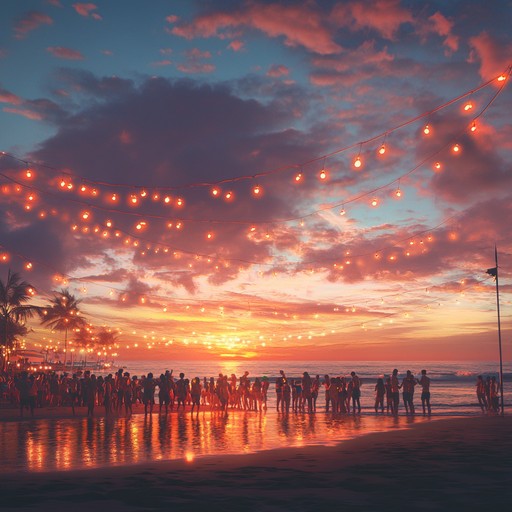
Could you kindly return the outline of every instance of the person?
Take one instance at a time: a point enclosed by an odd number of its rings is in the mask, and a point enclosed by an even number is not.
[[[330,394],[329,389],[331,384],[330,381],[330,376],[327,374],[325,374],[323,383],[325,390],[325,403],[326,413],[330,412],[329,411],[330,401]]]
[[[156,385],[155,379],[153,377],[153,373],[149,372],[142,385],[143,399],[145,415],[149,414],[148,413],[148,404],[149,406],[149,413],[152,414],[155,401],[154,396]]]
[[[185,375],[182,371],[179,375],[179,379],[176,383],[176,390],[177,410],[179,410],[181,404],[183,407],[185,410],[185,403],[188,392],[188,388],[187,383],[184,379]]]
[[[27,372],[23,371],[20,376],[20,378],[16,380],[15,386],[19,394],[20,415],[23,419],[23,413],[24,409],[30,406],[31,412],[32,417],[35,405],[35,399],[34,402],[34,406],[31,405],[29,397],[30,389],[32,385]]]
[[[352,380],[351,378],[351,391],[352,391],[351,395],[352,397],[353,411],[354,415],[356,411],[356,404],[358,409],[358,413],[361,413],[361,408],[360,399],[361,393],[360,389],[361,385],[361,380],[356,374],[353,370],[351,373]]]
[[[489,409],[493,412],[497,413],[499,410],[499,400],[498,383],[496,377],[492,375],[490,383],[490,390],[489,394],[490,398],[489,403]]]
[[[386,411],[388,415],[393,409],[393,398],[391,388],[391,378],[389,375],[386,379],[385,383],[386,393]]]
[[[381,412],[384,413],[384,397],[386,394],[386,387],[383,378],[378,378],[375,388],[375,412],[378,413],[379,406],[381,408]]]
[[[161,374],[158,380],[159,394],[158,392],[159,402],[159,416],[162,412],[162,407],[165,406],[165,412],[167,415],[170,401],[170,386],[168,376],[164,374]]]
[[[190,391],[192,404],[191,413],[193,413],[196,406],[197,406],[197,414],[199,414],[200,405],[201,397],[201,382],[199,377],[192,378]]]
[[[289,382],[285,380],[282,387],[282,412],[288,414],[289,414],[290,409],[291,395],[291,388]]]
[[[110,373],[105,379],[105,388],[104,399],[105,415],[108,417],[112,415],[112,398],[114,390],[114,386],[113,377]]]
[[[276,409],[279,413],[281,404],[282,398],[282,389],[283,385],[286,380],[286,378],[285,374],[283,370],[280,370],[280,375],[281,376],[276,379],[275,387],[276,393]]]
[[[269,387],[269,380],[267,376],[263,376],[262,379],[262,394],[263,408],[266,412],[267,408],[267,395]]]
[[[485,383],[481,374],[477,378],[476,387],[476,391],[478,402],[481,408],[482,412],[484,412],[487,410],[488,406],[486,398],[485,387]]]
[[[418,382],[422,386],[421,401],[422,401],[423,415],[425,415],[427,410],[429,416],[431,415],[430,392],[430,379],[427,375],[427,372],[424,368],[421,372],[421,377]]]
[[[403,380],[401,386],[403,391],[402,392],[404,406],[406,410],[406,414],[414,414],[415,412],[413,400],[414,392],[414,388],[417,382],[410,370],[407,370],[406,375]]]
[[[317,374],[315,378],[312,383],[312,393],[313,407],[313,411],[316,412],[316,405],[321,384],[320,380],[320,376]]]
[[[303,373],[302,384],[302,398],[304,406],[302,410],[305,410],[306,401],[308,406],[308,412],[309,414],[313,413],[313,409],[312,386],[312,379],[307,371]]]
[[[124,404],[125,408],[125,417],[130,418],[132,414],[132,407],[134,390],[133,389],[132,382],[133,382],[130,378],[130,373],[125,371],[119,381],[119,389],[122,391],[121,396],[121,400]]]
[[[392,412],[395,416],[398,415],[399,405],[399,394],[400,386],[398,378],[398,369],[395,368],[392,373],[391,378],[391,386],[392,408]]]

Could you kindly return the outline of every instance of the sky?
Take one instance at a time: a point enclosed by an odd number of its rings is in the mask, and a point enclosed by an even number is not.
[[[495,279],[485,271],[495,266],[495,245],[499,256],[499,286],[505,356],[512,356],[510,318],[512,282],[512,125],[510,1],[233,1],[124,1],[3,0],[0,11],[0,278],[5,280],[10,269],[34,286],[33,304],[44,305],[63,288],[80,300],[81,311],[96,329],[107,328],[117,332],[119,359],[204,359],[237,358],[279,360],[495,360],[498,356]],[[25,342],[28,348],[62,347],[63,333],[53,333],[32,320]]]

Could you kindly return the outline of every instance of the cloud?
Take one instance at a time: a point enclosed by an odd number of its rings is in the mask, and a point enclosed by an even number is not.
[[[453,53],[458,50],[459,44],[459,38],[452,33],[454,23],[446,18],[442,13],[437,12],[428,18],[430,26],[430,30],[436,33],[440,36],[445,38],[443,43],[447,48],[447,55],[451,55]]]
[[[152,62],[151,65],[154,66],[159,67],[168,66],[172,64],[172,61],[167,59],[162,59],[164,60],[156,61]]]
[[[267,72],[267,76],[275,78],[284,76],[288,76],[290,72],[289,68],[283,65],[279,65],[275,64],[271,66]]]
[[[49,25],[53,24],[53,19],[48,15],[44,13],[37,11],[31,11],[26,13],[20,18],[16,22],[14,26],[15,37],[18,39],[24,38],[30,32],[42,25]]]
[[[312,52],[324,55],[339,53],[342,48],[333,40],[334,30],[327,17],[310,4],[296,5],[285,5],[272,3],[266,4],[249,3],[240,9],[227,12],[215,12],[197,15],[191,22],[180,22],[169,31],[174,35],[190,39],[198,37],[206,38],[213,37],[236,39],[241,29],[245,28],[258,30],[273,38],[283,38],[286,46],[295,47],[300,46]]]
[[[38,112],[24,108],[3,107],[2,111],[14,114],[19,115],[28,119],[35,120],[41,120],[43,119],[42,115]]]
[[[56,47],[47,47],[47,51],[56,57],[61,59],[72,60],[83,60],[84,58],[83,54],[79,51],[64,47],[58,46]]]
[[[187,74],[210,73],[215,70],[215,65],[209,62],[203,62],[207,59],[211,59],[211,53],[208,51],[202,51],[197,48],[193,48],[185,52],[186,61],[177,65],[177,69],[182,72]]]
[[[342,26],[348,27],[352,31],[361,31],[365,29],[373,30],[386,39],[393,40],[396,36],[398,31],[403,24],[413,23],[413,15],[409,10],[401,6],[401,0],[365,0],[359,1],[340,2],[335,5],[332,11],[331,16],[332,20]]]
[[[374,77],[378,74],[380,76],[393,74],[397,70],[391,66],[396,58],[388,52],[387,48],[377,49],[374,41],[365,41],[360,46],[335,57],[329,56],[316,57],[312,60],[312,64],[316,69],[311,73],[310,78],[312,84],[320,86],[325,86],[342,85],[347,86],[355,84]]]
[[[498,38],[491,36],[488,32],[483,32],[469,39],[469,43],[471,50],[469,58],[469,62],[480,62],[480,75],[484,80],[488,80],[503,73],[510,63],[510,57],[512,54],[512,44],[502,41]]]
[[[234,51],[234,52],[238,52],[244,49],[245,45],[243,41],[238,40],[234,40],[229,43],[228,48]]]
[[[18,96],[4,89],[0,88],[0,102],[4,103],[8,103],[14,105],[19,105],[23,103],[23,100]]]
[[[72,5],[72,6],[78,14],[84,17],[91,17],[97,20],[101,20],[102,18],[98,13],[92,12],[98,9],[97,4],[89,3],[76,3]]]

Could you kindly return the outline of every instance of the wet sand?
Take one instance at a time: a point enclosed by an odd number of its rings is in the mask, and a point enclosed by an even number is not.
[[[308,511],[345,510],[356,506],[358,511],[416,510],[467,511],[506,505],[512,500],[512,417],[472,417],[417,423],[410,429],[369,434],[342,443],[334,447],[313,446],[281,449],[252,454],[204,457],[188,462],[184,460],[146,463],[127,467],[108,467],[94,470],[41,473],[15,473],[2,475],[0,507],[4,510],[55,510],[65,507],[75,511],[201,510],[210,511]]]

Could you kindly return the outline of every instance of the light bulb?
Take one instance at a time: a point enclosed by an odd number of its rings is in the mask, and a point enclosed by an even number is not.
[[[470,132],[475,132],[477,128],[476,126],[476,122],[474,120],[473,122],[470,129],[472,131]]]
[[[327,177],[327,173],[325,169],[322,169],[320,172],[319,176],[321,180],[325,180]]]
[[[373,198],[371,202],[371,204],[374,208],[375,207],[378,205],[378,201],[377,198]]]
[[[424,127],[423,131],[425,135],[429,135],[430,133],[430,128],[428,124]]]
[[[401,192],[400,188],[396,188],[398,189],[395,191],[395,195],[398,199],[399,198],[402,196],[402,192]]]
[[[435,162],[434,167],[435,170],[440,170],[441,168],[441,163],[439,162]]]
[[[302,181],[302,175],[303,174],[299,173],[295,176],[295,182],[299,182]]]
[[[360,156],[357,156],[353,163],[354,167],[358,169],[362,166],[362,162]]]
[[[497,80],[501,82],[502,81],[506,80],[506,76],[504,75],[500,75]]]
[[[340,216],[344,216],[346,213],[345,209],[343,208],[342,208],[339,213]]]
[[[386,147],[385,144],[382,144],[378,151],[380,155],[384,155],[386,151]]]
[[[212,196],[217,197],[220,195],[220,191],[219,188],[215,187],[211,189],[211,192]]]
[[[261,187],[257,185],[253,187],[253,193],[255,196],[259,196],[261,192]]]
[[[466,103],[464,107],[464,111],[470,111],[473,107],[472,103],[471,102],[467,102],[469,103]]]
[[[452,149],[454,153],[459,153],[460,151],[460,146],[457,144],[455,144]]]

